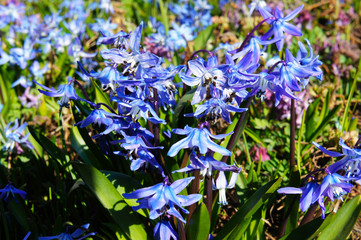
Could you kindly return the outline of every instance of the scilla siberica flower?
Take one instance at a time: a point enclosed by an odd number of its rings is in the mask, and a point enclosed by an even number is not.
[[[13,122],[8,123],[4,130],[5,136],[5,140],[3,148],[4,151],[13,151],[13,150],[16,145],[17,153],[21,153],[23,150],[20,145],[24,145],[30,149],[34,148],[31,143],[27,140],[30,135],[30,133],[24,136],[24,132],[27,125],[27,123],[23,123],[20,127],[18,119],[15,119],[14,126],[10,127],[13,123]]]
[[[195,177],[189,177],[184,179],[180,179],[170,184],[167,178],[163,182],[150,187],[139,189],[131,193],[124,193],[123,196],[128,199],[140,199],[137,201],[140,205],[133,207],[134,212],[142,208],[148,208],[150,211],[150,219],[155,219],[163,214],[175,216],[177,218],[181,221],[185,223],[185,221],[181,215],[176,209],[175,206],[178,206],[184,213],[188,214],[190,212],[182,207],[185,206],[189,206],[198,201],[202,198],[202,194],[191,194],[186,196],[178,195]]]
[[[178,235],[176,231],[173,228],[170,222],[165,220],[160,220],[156,225],[154,229],[154,236],[156,239],[165,240],[170,240],[171,238],[175,240],[179,239],[178,238]]]
[[[34,80],[35,83],[41,87],[47,90],[48,91],[46,91],[39,89],[39,93],[40,92],[47,96],[54,97],[61,97],[60,101],[58,101],[59,106],[60,104],[60,109],[63,107],[69,107],[69,100],[80,100],[89,102],[85,100],[78,97],[73,86],[73,81],[71,78],[68,83],[60,86],[58,90],[57,90],[53,88],[49,88],[39,83]]]
[[[311,204],[315,203],[318,199],[318,195],[315,194],[316,190],[320,187],[318,183],[314,181],[311,181],[304,186],[299,188],[291,187],[280,188],[280,189],[276,191],[281,194],[302,194],[300,200],[300,209],[304,212],[309,208]]]
[[[279,51],[283,48],[284,42],[285,32],[294,36],[302,36],[302,33],[300,29],[293,25],[287,22],[289,21],[296,17],[297,14],[303,9],[304,5],[301,5],[290,13],[289,13],[285,18],[283,13],[276,7],[273,15],[263,8],[258,9],[264,19],[268,19],[267,23],[272,25],[270,29],[263,35],[261,39],[266,40],[270,38],[273,34],[275,39],[282,39],[278,41],[277,40],[276,45]]]
[[[195,60],[188,61],[188,66],[189,70],[185,73],[181,72],[179,75],[181,79],[186,85],[191,86],[198,86],[191,103],[193,105],[202,101],[206,98],[207,92],[210,88],[212,93],[212,88],[218,87],[224,84],[225,80],[224,74],[222,70],[218,67],[218,61],[216,56],[212,56],[206,61],[200,58]],[[190,76],[193,74],[195,76]]]
[[[312,143],[320,150],[326,154],[332,157],[339,157],[343,156],[344,157],[340,160],[329,166],[328,168],[330,172],[337,172],[338,170],[343,169],[346,171],[345,176],[350,177],[350,176],[354,177],[358,177],[360,176],[360,172],[361,164],[360,165],[361,157],[361,149],[359,148],[351,148],[345,144],[342,138],[341,139],[340,137],[339,144],[342,148],[342,153],[340,153],[328,150],[323,147],[315,142]]]
[[[201,154],[206,154],[209,149],[213,151],[221,154],[225,156],[229,156],[233,154],[225,148],[221,147],[211,140],[211,137],[217,139],[222,139],[234,132],[231,132],[227,134],[213,135],[209,132],[209,130],[203,127],[199,128],[192,128],[187,125],[184,129],[173,129],[172,132],[178,134],[183,135],[187,135],[187,137],[179,141],[173,145],[169,150],[167,154],[168,156],[172,157],[176,156],[181,149],[189,148],[194,149],[196,146]]]
[[[235,172],[232,172],[231,178],[228,184],[227,181],[227,180],[223,171],[220,171],[218,177],[214,184],[214,179],[213,182],[213,190],[219,190],[219,204],[223,205],[227,205],[228,203],[226,199],[226,189],[230,189],[234,187],[236,183],[237,177],[240,171],[240,168],[239,171]]]
[[[38,240],[50,240],[54,239],[63,240],[80,240],[90,237],[88,236],[92,236],[96,235],[96,232],[89,233],[83,236],[82,235],[86,232],[89,227],[90,224],[87,224],[83,225],[72,233],[69,233],[68,230],[65,232],[58,235],[52,236],[43,237],[39,237]]]
[[[234,165],[231,166],[221,161],[216,161],[213,157],[209,156],[200,156],[198,157],[196,152],[194,151],[193,150],[190,156],[190,160],[191,164],[184,168],[178,170],[172,171],[175,172],[192,172],[196,170],[200,170],[200,174],[204,177],[206,175],[210,177],[212,175],[212,171],[216,170],[221,171],[227,171],[238,172],[242,169],[239,168]]]
[[[5,202],[9,202],[11,199],[15,199],[16,201],[16,194],[20,195],[23,199],[25,199],[26,193],[25,191],[15,188],[11,183],[7,185],[2,189],[0,189],[0,194],[1,192],[0,198],[4,200]]]

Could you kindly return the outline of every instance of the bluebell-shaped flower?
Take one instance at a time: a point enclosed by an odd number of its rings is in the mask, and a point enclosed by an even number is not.
[[[42,67],[44,68],[40,68],[39,62],[38,61],[34,61],[30,68],[29,69],[32,74],[35,78],[39,78],[42,79],[44,74],[49,70],[48,64],[44,64],[46,65]]]
[[[226,80],[223,72],[218,65],[218,61],[216,56],[211,56],[206,63],[201,59],[192,60],[188,62],[189,73],[180,73],[179,75],[183,83],[189,86],[198,86],[191,103],[193,105],[202,101],[206,98],[207,92],[210,88],[212,93],[212,88],[216,87],[220,87],[224,84]]]
[[[18,119],[15,119],[14,125],[12,127],[10,126],[14,123],[12,122],[8,123],[4,130],[5,136],[5,140],[3,148],[4,151],[13,151],[15,146],[18,148],[16,148],[19,154],[23,151],[21,147],[19,146],[22,145],[28,147],[29,149],[33,149],[34,148],[30,142],[28,140],[29,135],[30,137],[30,133],[24,136],[24,132],[27,125],[27,123],[23,123],[20,127]]]
[[[319,196],[314,192],[318,189],[320,185],[317,182],[313,181],[308,182],[305,186],[298,188],[292,187],[288,187],[280,188],[280,189],[276,191],[281,194],[301,194],[300,203],[300,209],[304,212],[309,208],[311,204],[315,203],[318,199]]]
[[[87,230],[89,228],[90,224],[86,224],[84,225],[83,225],[79,228],[75,230],[75,231],[71,233],[67,230],[67,231],[58,235],[52,236],[43,237],[39,237],[38,240],[50,240],[54,239],[63,240],[80,240],[96,235],[96,232],[92,232],[85,235],[83,235]]]
[[[136,211],[142,208],[148,208],[150,211],[150,219],[154,219],[158,217],[163,214],[171,215],[177,217],[180,221],[185,222],[185,221],[181,215],[176,209],[175,206],[178,206],[184,213],[189,214],[188,210],[184,209],[183,206],[188,206],[194,203],[199,201],[203,196],[199,194],[191,194],[187,196],[178,195],[195,177],[189,177],[184,179],[180,179],[170,184],[167,179],[162,183],[157,184],[153,186],[140,189],[136,190],[131,193],[124,193],[123,196],[128,199],[139,199],[137,202],[141,204],[132,208]]]
[[[168,156],[172,157],[176,156],[181,149],[192,148],[190,149],[198,148],[201,154],[206,154],[210,150],[217,152],[225,156],[229,156],[233,154],[225,148],[221,147],[211,140],[211,138],[222,139],[234,132],[231,132],[227,134],[213,135],[210,133],[208,129],[204,128],[192,128],[187,125],[184,129],[173,129],[172,132],[181,135],[187,135],[187,137],[183,139],[172,145],[167,154]]]
[[[178,170],[172,171],[175,172],[192,172],[196,170],[200,170],[200,174],[204,177],[206,175],[210,177],[212,175],[212,171],[218,170],[219,171],[227,171],[238,172],[242,169],[240,168],[239,168],[234,165],[231,166],[221,161],[219,161],[215,160],[212,156],[200,156],[198,157],[196,153],[193,150],[190,156],[190,160],[191,164],[184,168]]]
[[[9,184],[8,184],[2,189],[0,189],[0,194],[1,192],[0,198],[4,200],[5,202],[9,202],[11,199],[15,199],[16,201],[16,194],[21,196],[24,200],[25,199],[26,193],[25,191],[15,188],[11,183]]]
[[[318,196],[318,204],[319,204],[322,211],[322,216],[324,219],[325,215],[325,211],[326,209],[324,203],[324,197],[328,197],[333,202],[335,198],[338,199],[342,200],[342,196],[346,195],[346,194],[350,193],[351,189],[353,186],[353,184],[347,182],[351,180],[355,180],[358,178],[347,178],[340,175],[336,173],[332,173],[328,172],[327,176],[325,177],[317,190],[316,189],[315,195]]]
[[[69,100],[79,100],[84,101],[90,103],[86,100],[81,98],[77,95],[73,86],[73,81],[70,79],[68,83],[63,85],[59,86],[59,89],[57,90],[53,88],[49,88],[39,83],[34,80],[35,83],[41,87],[47,90],[48,91],[46,91],[39,89],[39,93],[40,92],[47,96],[54,97],[61,97],[61,98],[58,102],[59,106],[60,104],[60,109],[63,107],[69,107]]]
[[[228,203],[226,199],[226,189],[230,189],[234,187],[236,183],[237,177],[240,171],[234,172],[232,172],[231,178],[229,182],[228,183],[225,175],[223,171],[220,171],[218,177],[215,182],[215,184],[213,180],[213,190],[219,190],[219,204],[223,205],[228,205]]]
[[[235,54],[231,57],[234,59],[238,59],[241,58],[247,54],[248,53],[252,53],[251,58],[253,64],[258,64],[260,60],[262,50],[261,52],[260,44],[261,45],[266,46],[273,43],[280,41],[283,38],[276,38],[269,40],[261,40],[261,38],[257,37],[252,37],[249,41],[247,45],[244,47],[242,51],[237,52],[237,49],[229,52]]]
[[[323,147],[314,141],[313,144],[314,145],[320,150],[326,154],[332,157],[343,157],[342,159],[329,166],[328,169],[331,173],[334,173],[343,168],[346,172],[344,176],[351,177],[349,176],[356,177],[360,176],[361,160],[361,149],[357,148],[351,148],[345,144],[342,138],[340,138],[339,143],[339,144],[342,148],[342,153],[340,153],[328,150]]]
[[[287,22],[289,21],[296,17],[297,14],[303,9],[304,5],[302,5],[295,9],[285,17],[283,13],[276,7],[273,15],[263,8],[259,8],[259,11],[264,19],[268,19],[267,23],[272,25],[270,29],[262,36],[261,40],[266,40],[270,38],[273,34],[275,39],[280,39],[280,40],[276,42],[277,47],[280,52],[283,47],[284,43],[285,32],[294,36],[302,36],[302,33],[300,29],[293,25]]]
[[[200,118],[204,116],[206,116],[210,119],[217,120],[215,119],[221,118],[225,120],[226,122],[231,123],[230,112],[243,112],[249,110],[246,108],[239,108],[230,104],[225,103],[224,101],[218,98],[211,98],[201,105],[197,106],[196,111],[193,113],[189,114],[185,114],[185,116],[189,117],[193,117]]]
[[[120,117],[116,114],[107,112],[102,109],[94,109],[89,115],[88,117],[87,117],[83,120],[75,124],[75,126],[79,126],[79,124],[81,128],[86,127],[91,124],[98,124],[98,126],[101,126],[102,124],[106,126],[113,124],[114,118],[118,118]]]
[[[122,109],[122,113],[132,117],[132,119],[137,120],[140,118],[142,118],[147,121],[148,120],[156,124],[164,124],[166,123],[163,119],[159,118],[153,107],[150,103],[146,102],[140,98],[122,95],[122,94],[118,92],[118,96],[117,98],[113,98],[119,105]]]
[[[322,81],[323,73],[320,67],[323,63],[318,59],[318,56],[314,56],[313,50],[310,43],[306,38],[305,40],[306,42],[309,50],[307,51],[306,47],[301,43],[303,42],[298,42],[299,47],[299,51],[297,52],[297,56],[296,58],[300,64],[300,65],[309,69],[313,72],[313,76]],[[316,75],[318,71],[319,75]]]
[[[178,239],[178,235],[176,231],[173,228],[170,222],[166,220],[160,220],[156,225],[154,229],[154,235],[155,239],[160,240],[169,240],[173,239],[176,240]]]

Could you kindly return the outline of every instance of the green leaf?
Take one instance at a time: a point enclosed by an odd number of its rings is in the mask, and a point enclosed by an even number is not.
[[[216,236],[214,240],[223,239],[226,237],[240,224],[242,224],[245,219],[250,217],[263,205],[278,188],[283,178],[279,178],[278,180],[274,180],[266,184],[257,190],[240,209],[229,221]]]
[[[358,79],[361,75],[361,57],[359,60],[357,71],[354,78],[351,89],[349,95],[345,110],[344,109],[344,114],[342,122],[342,127],[340,133],[341,134],[343,134],[345,127],[346,120],[350,106],[354,91],[355,91]]]
[[[73,127],[71,131],[70,138],[73,149],[78,153],[83,161],[96,167],[100,169],[101,165],[98,159],[94,153],[89,149],[89,147],[85,142],[79,132],[79,131],[78,127]]]
[[[36,131],[33,127],[29,126],[28,127],[29,131],[35,140],[42,146],[44,150],[50,154],[53,159],[60,160],[60,163],[63,164],[66,162],[66,158],[64,152],[60,149],[51,141],[46,137],[39,132]]]
[[[321,240],[330,240],[347,239],[353,228],[361,213],[361,196],[359,195],[348,202],[343,206],[339,209],[332,221],[326,226],[317,239]]]
[[[15,200],[11,200],[8,204],[8,206],[13,215],[18,222],[23,228],[26,232],[29,231],[30,231],[30,229],[27,216],[24,207],[20,202],[16,202]]]
[[[181,114],[183,110],[188,103],[188,101],[191,101],[196,90],[196,88],[194,88],[189,91],[185,93],[185,95],[181,97],[181,98],[178,102],[176,107],[174,110],[173,124],[173,128],[174,128],[178,127],[178,123],[181,116]]]
[[[194,40],[194,49],[195,51],[203,49],[207,48],[206,47],[207,42],[212,35],[213,35],[213,31],[215,27],[215,24],[208,26],[206,29],[202,30]]]
[[[248,228],[251,222],[252,218],[250,216],[249,218],[245,218],[242,223],[243,224],[238,224],[234,230],[233,230],[231,235],[227,238],[230,239],[243,239],[243,235]]]
[[[95,90],[96,98],[96,102],[99,103],[104,103],[108,105],[109,106],[111,106],[111,104],[109,99],[100,88],[96,82],[92,79],[91,78],[91,83]],[[101,106],[102,109],[108,112],[110,112],[111,111],[107,108],[103,106]]]
[[[136,215],[131,213],[132,209],[123,201],[123,198],[109,180],[98,170],[90,165],[78,163],[74,163],[75,168],[85,183],[89,188],[95,195],[101,203],[108,211],[113,219],[119,226],[121,228],[122,232],[127,239],[141,239],[139,240],[147,239],[147,234],[142,220]]]
[[[204,240],[208,239],[208,237],[210,229],[210,218],[208,210],[205,204],[201,203],[196,209],[192,215],[190,220],[189,223],[187,231],[187,239],[198,240]]]
[[[334,117],[338,114],[337,113],[341,107],[341,104],[330,111],[327,115],[322,121],[316,129],[311,131],[312,132],[308,139],[307,138],[307,142],[311,142],[317,138],[321,132],[332,119]]]
[[[142,188],[142,186],[140,183],[130,176],[122,173],[111,171],[101,171],[108,179],[117,190],[122,197],[122,195],[124,193],[129,193],[137,189]],[[128,199],[121,197],[123,198],[124,201],[130,206],[137,206],[140,204],[138,204],[136,199]],[[136,212],[138,213],[145,217],[147,217],[150,215],[143,210],[145,209],[140,209]]]
[[[302,240],[309,239],[316,231],[316,230],[320,227],[324,220],[320,217],[318,218],[313,220],[309,222],[304,225],[299,227],[286,236],[285,236],[280,240]]]

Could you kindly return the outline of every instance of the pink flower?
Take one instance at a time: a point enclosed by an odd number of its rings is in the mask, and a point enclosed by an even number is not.
[[[267,149],[261,146],[254,145],[250,152],[250,153],[254,155],[253,156],[255,161],[258,162],[262,155],[262,160],[261,160],[262,162],[270,160],[270,157],[267,152]]]

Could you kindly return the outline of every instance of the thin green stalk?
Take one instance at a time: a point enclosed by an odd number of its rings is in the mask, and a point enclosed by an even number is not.
[[[295,101],[293,98],[291,101],[291,125],[290,142],[290,175],[291,173],[293,168],[295,164],[295,130],[296,120],[295,105]]]
[[[247,142],[245,134],[246,133],[242,133],[244,145],[246,155],[246,159],[247,159],[249,165],[253,164],[252,163],[249,151],[247,144]]]
[[[240,113],[241,115],[235,127],[234,133],[232,135],[227,145],[227,149],[232,152],[233,148],[235,147],[236,143],[241,136],[242,133],[245,125],[244,119],[245,120],[248,113],[248,111],[243,111],[245,112]],[[245,108],[249,108],[253,99],[253,96],[248,98],[246,104],[245,103]],[[222,161],[223,162],[227,162],[228,156],[223,156]]]
[[[303,133],[303,131],[305,123],[306,109],[305,109],[303,113],[302,122],[300,129],[299,134],[297,145],[297,163],[298,171],[301,172],[301,163],[302,159],[301,152],[301,144]]]
[[[342,121],[342,125],[340,135],[342,135],[345,128],[346,120],[350,106],[353,95],[356,88],[357,81],[360,75],[361,63],[361,57],[359,60],[357,71],[354,78],[351,89],[349,95],[348,99],[344,113],[344,115]]]

